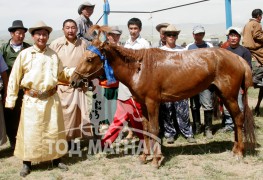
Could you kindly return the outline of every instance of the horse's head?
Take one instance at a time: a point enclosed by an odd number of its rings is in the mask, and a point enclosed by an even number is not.
[[[103,65],[104,63],[102,59],[101,60],[101,56],[89,50],[88,50],[86,51],[85,51],[79,63],[71,77],[71,83],[72,87],[78,87],[83,85],[87,82],[90,81],[95,78],[98,77],[104,73]],[[92,46],[96,48],[101,52],[104,43],[103,43],[100,41],[95,40],[92,42]]]
[[[97,29],[99,31],[98,34],[97,38],[96,38],[92,41],[91,45],[87,47],[87,51],[85,51],[81,59],[72,76],[71,77],[71,86],[74,87],[78,87],[83,85],[95,78],[98,77],[104,73],[104,69],[105,57],[103,53],[103,50],[104,46],[108,43],[104,42],[101,42],[99,39],[100,33],[109,31],[109,27],[103,26],[101,27],[97,25],[90,27],[90,33]]]

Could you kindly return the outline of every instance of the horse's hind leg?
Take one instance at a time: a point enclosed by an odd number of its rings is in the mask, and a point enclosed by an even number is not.
[[[262,102],[263,94],[263,87],[260,87],[258,96],[258,100],[254,110],[256,116],[260,116],[260,111],[259,111],[261,100]]]
[[[232,150],[234,154],[238,156],[238,158],[241,157],[243,157],[244,153],[244,148],[243,137],[243,133],[242,131],[244,123],[244,117],[242,113],[240,111],[240,113],[236,115],[235,121],[235,125],[236,123],[234,134],[235,132],[235,140],[234,145]]]
[[[240,109],[238,105],[238,103],[236,99],[230,98],[227,99],[223,98],[223,101],[229,112],[230,113],[235,125],[234,130],[234,138],[235,140],[234,145],[232,150],[234,154],[238,156],[239,157],[243,157],[244,151],[243,134],[242,130],[244,123],[244,118],[243,114]]]

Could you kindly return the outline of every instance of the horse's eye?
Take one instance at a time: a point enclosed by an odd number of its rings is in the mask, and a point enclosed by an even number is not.
[[[88,60],[87,58],[87,62],[91,62],[93,60],[89,58]]]

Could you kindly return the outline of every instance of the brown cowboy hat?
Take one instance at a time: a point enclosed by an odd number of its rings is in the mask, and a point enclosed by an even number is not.
[[[81,14],[83,9],[87,6],[92,7],[96,6],[95,5],[90,3],[90,2],[87,1],[83,3],[79,6],[78,11],[79,16]]]
[[[159,33],[160,31],[160,29],[164,27],[167,28],[165,27],[169,26],[169,23],[160,23],[162,24],[158,24],[156,27],[156,29]]]
[[[13,32],[17,29],[23,29],[27,32],[28,29],[23,26],[23,22],[20,20],[15,20],[14,22],[13,20],[12,26],[8,28],[9,33],[10,32]]]
[[[44,29],[48,31],[50,34],[52,32],[52,28],[46,25],[43,21],[40,21],[36,23],[33,27],[29,28],[29,31],[31,35],[33,31],[40,29]]]
[[[163,32],[165,33],[174,32],[179,34],[180,32],[180,30],[176,29],[177,28],[173,25],[171,24],[168,26],[167,27]]]

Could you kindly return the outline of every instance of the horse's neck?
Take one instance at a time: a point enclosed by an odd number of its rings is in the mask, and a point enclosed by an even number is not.
[[[140,53],[142,52],[138,50],[125,48],[121,46],[117,46],[113,47],[113,49],[116,53],[117,54],[121,57],[124,62],[126,62],[130,63],[135,62],[142,59],[143,57],[143,53]]]
[[[128,49],[120,47],[115,47],[110,49],[114,52],[109,52],[110,58],[109,62],[113,69],[115,77],[125,84],[135,83],[132,81],[134,76],[137,73],[140,59],[142,59],[141,55],[137,53],[132,49]]]

